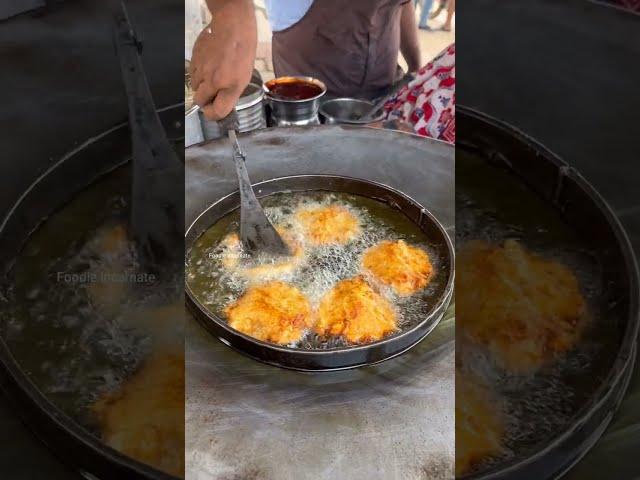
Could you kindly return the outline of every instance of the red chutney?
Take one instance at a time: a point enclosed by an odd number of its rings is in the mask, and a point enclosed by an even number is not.
[[[276,79],[268,82],[266,85],[269,91],[269,95],[275,99],[284,100],[306,100],[316,97],[322,93],[323,89],[319,86],[313,83],[297,79],[284,79],[280,80]]]

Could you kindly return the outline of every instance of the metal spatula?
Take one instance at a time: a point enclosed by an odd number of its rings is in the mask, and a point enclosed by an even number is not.
[[[142,264],[149,268],[159,262],[168,263],[183,255],[181,245],[184,220],[184,166],[168,139],[157,112],[141,60],[142,45],[131,25],[124,2],[114,5],[114,41],[121,68],[122,77],[127,96],[133,155],[132,164],[131,215],[130,221],[131,231]]]
[[[246,157],[239,144],[236,131],[238,124],[236,113],[234,109],[229,116],[219,122],[221,129],[227,132],[232,145],[234,162],[238,179],[241,204],[240,236],[243,247],[250,254],[262,252],[278,255],[291,255],[290,250],[266,216],[262,207],[255,195],[248,174],[245,162]]]

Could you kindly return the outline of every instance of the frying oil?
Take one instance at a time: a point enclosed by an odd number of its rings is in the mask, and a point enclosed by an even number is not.
[[[596,250],[570,228],[558,212],[521,182],[513,178],[512,174],[494,166],[487,165],[484,160],[462,153],[456,157],[456,245],[462,249],[467,241],[479,239],[494,245],[502,245],[506,239],[516,239],[529,251],[567,266],[577,277],[581,292],[586,300],[589,318],[588,327],[574,349],[553,359],[539,370],[528,375],[511,375],[502,371],[483,349],[465,341],[459,331],[457,335],[456,362],[494,392],[505,407],[502,413],[506,429],[503,455],[488,459],[478,466],[478,471],[523,459],[538,449],[547,445],[570,425],[572,420],[591,397],[606,375],[619,338],[615,328],[610,328],[615,322],[601,300],[604,291],[602,265]]]
[[[142,362],[154,348],[172,339],[181,347],[181,335],[174,335],[182,326],[182,295],[183,273],[177,264],[175,270],[154,272],[155,281],[150,283],[150,274],[140,276],[135,253],[126,238],[129,194],[129,167],[117,169],[84,191],[44,221],[28,239],[11,273],[13,281],[5,293],[0,311],[3,338],[22,369],[49,400],[86,427],[93,430],[93,416],[88,410],[91,404],[106,392],[112,391],[138,369]]]
[[[403,239],[408,243],[421,248],[429,254],[435,273],[429,286],[424,290],[408,297],[400,297],[394,294],[391,289],[377,283],[371,278],[366,278],[392,305],[396,313],[400,331],[410,328],[421,322],[434,306],[445,286],[446,276],[441,270],[442,246],[433,245],[419,227],[400,212],[381,202],[360,196],[339,193],[317,192],[281,193],[265,198],[263,204],[267,216],[276,227],[284,228],[289,236],[302,243],[304,253],[293,269],[275,277],[296,287],[309,299],[313,309],[317,308],[323,297],[340,281],[362,274],[361,261],[363,253],[369,248],[384,240],[396,240]],[[219,243],[230,233],[237,233],[239,228],[239,212],[235,211],[221,219],[198,238],[187,256],[186,278],[195,295],[202,304],[220,318],[225,318],[224,309],[238,299],[252,283],[240,270],[228,268],[223,262],[224,252]],[[313,245],[306,241],[303,227],[295,217],[299,210],[320,208],[328,206],[338,206],[347,210],[357,219],[361,230],[352,240],[344,244]],[[310,331],[292,347],[307,349],[326,349],[347,345],[342,338],[323,338]],[[254,262],[261,264],[273,264],[281,260],[259,256]]]

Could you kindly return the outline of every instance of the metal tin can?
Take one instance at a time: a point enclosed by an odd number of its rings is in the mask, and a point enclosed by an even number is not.
[[[264,105],[264,93],[260,84],[252,82],[246,87],[235,108],[238,116],[239,126],[239,132],[246,132],[262,128],[266,128],[267,123]],[[189,146],[204,141],[221,138],[223,136],[220,128],[217,122],[206,119],[200,109],[195,105],[185,105],[185,108],[189,107],[185,112],[185,146]]]

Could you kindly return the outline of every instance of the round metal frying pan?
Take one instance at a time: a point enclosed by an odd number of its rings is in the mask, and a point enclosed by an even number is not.
[[[600,362],[600,371],[592,373],[592,378],[602,380],[561,429],[523,454],[518,453],[504,462],[498,462],[486,470],[464,476],[463,479],[522,479],[541,480],[561,477],[591,448],[606,428],[620,403],[629,382],[635,359],[640,318],[640,283],[637,264],[632,248],[624,230],[606,202],[579,173],[537,142],[511,126],[471,109],[457,106],[457,178],[461,179],[466,156],[476,159],[499,172],[508,174],[508,182],[530,190],[545,203],[547,211],[559,217],[591,251],[596,252],[603,289],[597,301],[602,305],[601,320],[607,322],[606,327],[617,343],[613,346],[611,355]],[[474,178],[473,184],[479,187],[468,196],[491,196],[489,180]],[[521,226],[531,236],[538,225],[528,225],[524,214]],[[463,182],[457,181],[457,193],[461,192]],[[510,205],[518,204],[518,199],[509,198]],[[456,230],[460,234],[462,225],[458,225]],[[547,231],[539,235],[547,236],[551,233]],[[534,424],[540,419],[530,419]]]
[[[329,371],[340,370],[378,363],[402,354],[414,346],[434,329],[442,317],[452,297],[454,281],[454,253],[451,241],[444,228],[429,211],[407,195],[380,183],[341,176],[317,175],[299,175],[268,180],[253,186],[257,196],[261,198],[280,192],[329,191],[360,195],[385,203],[402,215],[406,216],[421,229],[441,260],[439,274],[445,277],[445,286],[434,306],[421,321],[396,334],[379,341],[364,345],[317,350],[291,348],[257,340],[230,327],[225,320],[209,310],[197,299],[189,285],[185,283],[188,306],[195,317],[214,335],[225,344],[257,360],[281,367],[304,371]],[[202,233],[227,214],[239,207],[239,195],[237,191],[220,199],[199,215],[186,232],[185,248],[187,252]]]
[[[282,369],[256,361],[229,348],[210,334],[195,318],[188,318],[185,339],[187,378],[187,425],[190,448],[185,459],[187,475],[196,476],[204,471],[212,476],[246,478],[294,478],[303,471],[307,477],[322,478],[332,467],[344,477],[394,478],[428,477],[436,479],[450,478],[453,464],[454,411],[453,318],[443,322],[418,345],[396,358],[373,366],[330,373],[304,373]],[[356,177],[388,185],[401,191],[429,209],[452,236],[454,224],[454,147],[445,143],[392,131],[358,127],[325,125],[316,127],[273,128],[243,134],[240,138],[252,180],[256,183],[284,176],[314,174]],[[228,141],[218,141],[192,146],[185,151],[185,231],[205,209],[238,189]],[[260,435],[252,435],[257,424],[261,424]],[[334,442],[338,431],[345,442]],[[372,428],[366,432],[361,429],[365,422]],[[299,461],[292,466],[292,453]],[[222,414],[210,416],[212,409]]]
[[[31,233],[46,218],[64,205],[82,190],[109,172],[129,162],[131,155],[130,132],[127,124],[121,124],[89,140],[63,157],[37,178],[14,204],[0,205],[0,211],[7,212],[0,222],[0,287],[4,290],[14,258],[20,255],[21,247]],[[106,445],[63,411],[46,396],[23,370],[20,363],[0,334],[0,389],[9,399],[16,411],[41,440],[60,458],[89,478],[112,479],[175,480],[172,476],[128,457]],[[182,125],[183,105],[179,104],[159,110],[159,116],[171,141],[178,141],[183,137]]]

